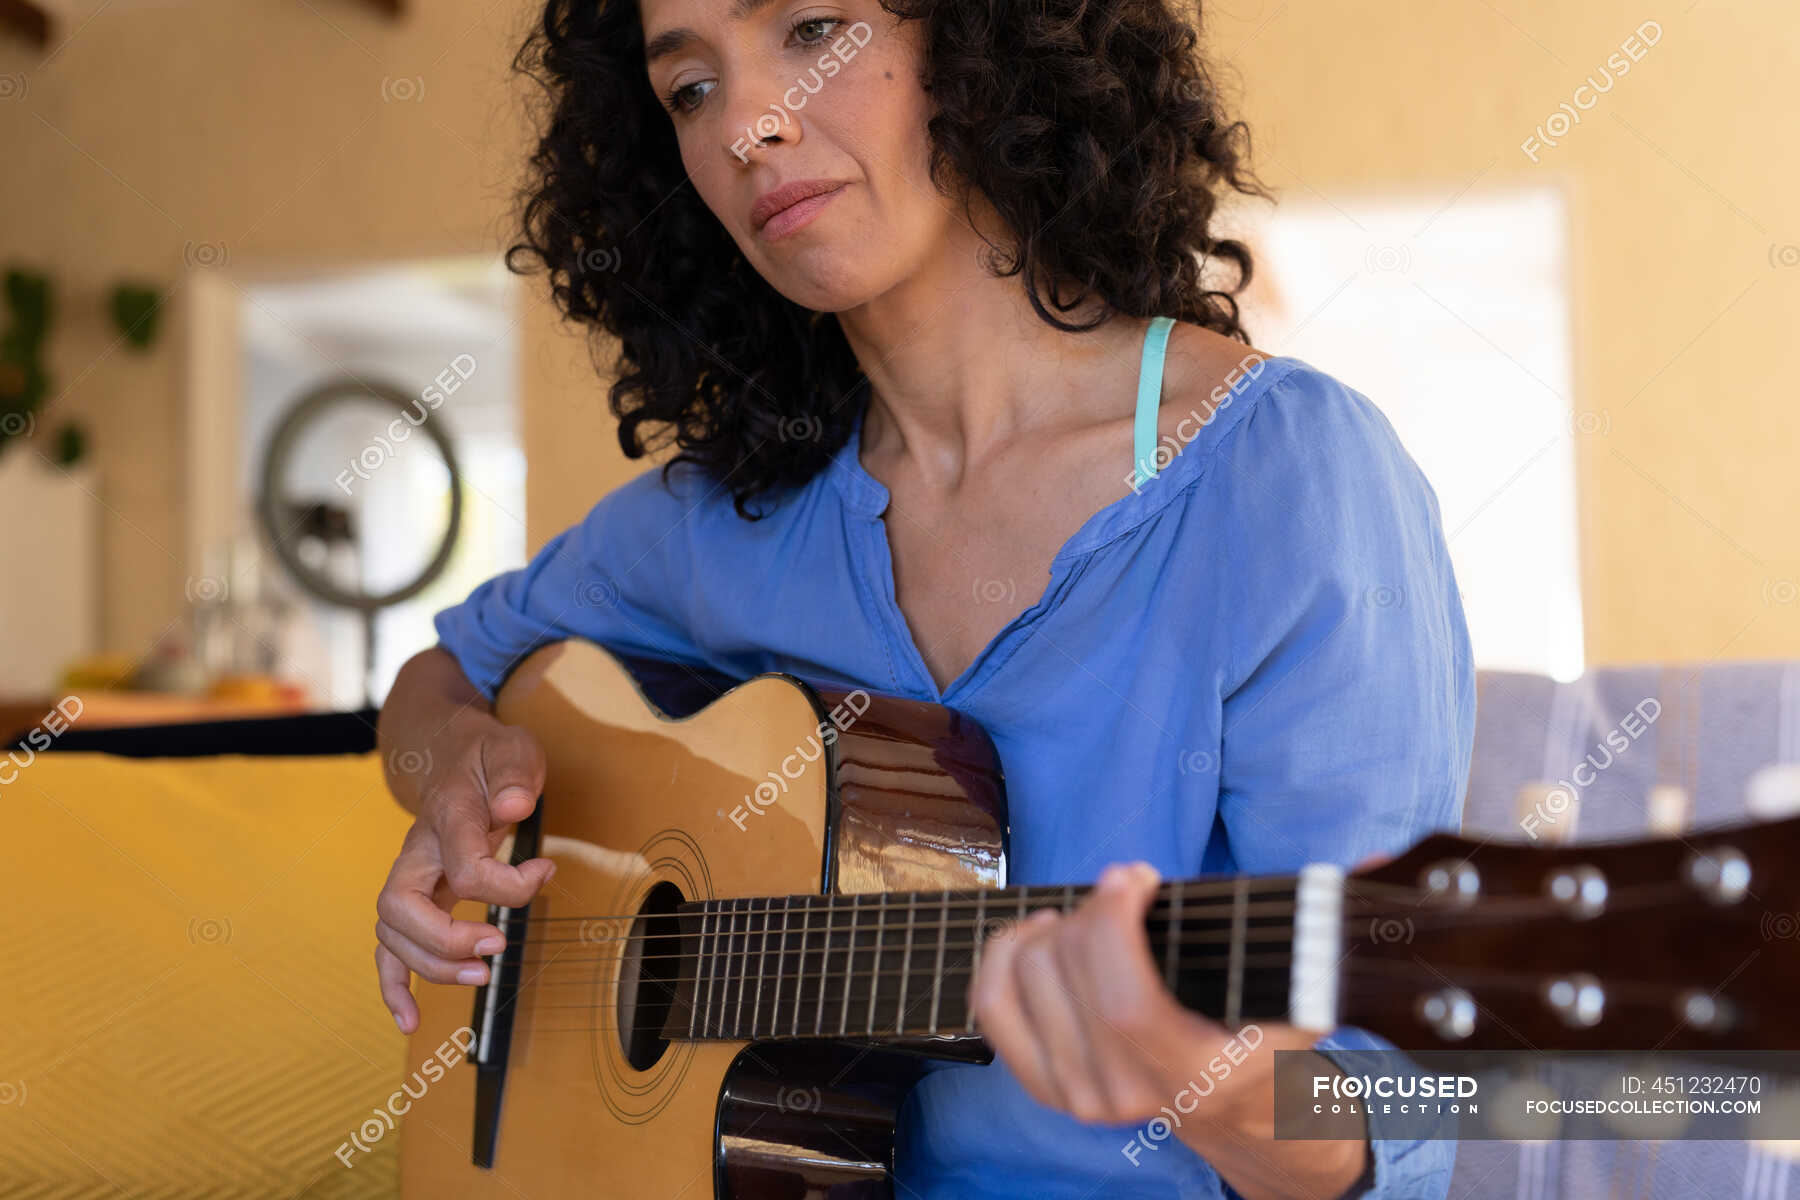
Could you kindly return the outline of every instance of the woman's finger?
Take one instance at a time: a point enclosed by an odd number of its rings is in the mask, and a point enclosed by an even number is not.
[[[983,939],[982,958],[971,984],[969,1003],[977,1029],[999,1058],[1003,1060],[1030,1096],[1045,1104],[1053,1104],[1054,1089],[1045,1056],[1026,1015],[1017,988],[1015,964],[1020,926],[1014,923],[1003,932]]]
[[[410,1034],[417,1028],[419,1013],[410,989],[410,972],[406,965],[378,940],[375,950],[375,958],[381,995],[402,1033]]]
[[[376,924],[376,938],[417,975],[434,983],[447,984],[478,985],[486,982],[489,974],[486,963],[476,958],[453,960],[431,953],[384,921]]]
[[[1091,1027],[1096,1020],[1087,1002],[1070,987],[1074,978],[1068,971],[1074,952],[1062,926],[1063,918],[1052,910],[1040,910],[1021,928],[1021,941],[1014,958],[1015,985],[1053,1088],[1054,1105],[1090,1122],[1108,1118],[1108,1097],[1099,1078],[1101,1067],[1094,1054]]]
[[[381,920],[433,955],[454,960],[498,953],[505,946],[501,929],[490,923],[456,919],[433,899],[442,878],[436,864],[403,855],[377,899],[376,908]]]
[[[1065,975],[1093,1007],[1090,1035],[1098,1078],[1117,1112],[1153,1111],[1166,1101],[1159,1095],[1166,1079],[1183,1071],[1187,1039],[1179,1035],[1194,1016],[1179,1006],[1153,959],[1144,920],[1156,896],[1160,879],[1147,863],[1131,867],[1109,869],[1069,921]]]

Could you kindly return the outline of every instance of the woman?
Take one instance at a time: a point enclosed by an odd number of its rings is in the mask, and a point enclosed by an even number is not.
[[[1212,233],[1216,185],[1263,196],[1195,48],[1198,17],[1153,0],[847,0],[825,5],[751,0],[551,0],[523,56],[552,97],[516,255],[545,263],[564,312],[621,343],[611,400],[628,455],[674,442],[676,461],[616,489],[522,569],[495,578],[436,619],[441,641],[401,671],[381,717],[384,747],[429,747],[432,773],[389,781],[417,818],[378,903],[381,989],[403,1032],[416,1025],[408,975],[478,984],[499,930],[447,918],[455,897],[521,905],[545,882],[550,863],[501,864],[490,853],[537,795],[545,765],[529,735],[496,722],[487,703],[511,666],[533,646],[574,635],[743,676],[770,670],[945,703],[969,713],[992,734],[1008,778],[1015,883],[1085,883],[1125,861],[1076,913],[1036,919],[995,942],[973,986],[975,1010],[998,1063],[941,1067],[919,1083],[901,1117],[898,1196],[1443,1195],[1453,1151],[1449,1142],[1279,1143],[1269,1135],[1271,1054],[1252,1055],[1165,1141],[1135,1137],[1217,1053],[1228,1032],[1175,1004],[1154,969],[1140,922],[1154,878],[1354,862],[1456,823],[1473,733],[1473,677],[1466,630],[1433,492],[1371,402],[1303,361],[1251,351],[1233,296],[1251,275],[1246,248]],[[1369,1046],[1367,1035],[1264,1028],[1265,1047]],[[1202,263],[1235,269],[1230,291],[1202,279]]]

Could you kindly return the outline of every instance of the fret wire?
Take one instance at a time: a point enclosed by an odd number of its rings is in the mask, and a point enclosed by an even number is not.
[[[902,963],[899,994],[897,1004],[895,1032],[900,1033],[903,1026],[913,944],[913,934],[916,917],[916,912],[912,902],[909,902],[905,944]]]
[[[735,945],[740,936],[747,950],[748,934],[748,910],[747,905],[741,910],[737,901],[733,901],[733,955],[736,955]],[[743,1030],[743,1001],[747,983],[748,970],[742,970],[738,972],[739,983],[734,1026],[734,1032],[741,1034]],[[744,930],[742,934],[738,934],[739,916],[740,910],[744,916]]]
[[[884,903],[877,908],[878,920],[873,950],[866,1033],[873,1034],[875,1026],[879,982],[881,974],[885,934],[885,917],[888,904]]]
[[[1225,1012],[1225,1025],[1234,1029],[1238,1026],[1241,1008],[1244,962],[1244,944],[1247,921],[1247,903],[1244,879],[1241,875],[1234,899],[1232,931],[1227,972],[1227,998]]]
[[[767,1036],[774,1036],[778,1023],[784,949],[782,933],[774,931],[773,910],[774,900],[768,902],[764,936],[765,946],[764,960],[766,966],[766,947],[772,933],[776,946],[777,959],[776,971],[771,980],[771,1009]]]
[[[822,1036],[822,1025],[825,996],[829,979],[829,969],[831,926],[833,907],[828,904],[825,909],[826,919],[824,930],[819,985],[815,1018],[815,1036]]]
[[[728,920],[723,910],[719,910],[712,943],[715,960],[708,968],[709,984],[708,1016],[714,1036],[722,1036],[725,1028],[725,1006],[729,976],[724,967],[721,945],[729,947]],[[719,1005],[716,1014],[713,1008],[715,1002]]]
[[[722,1034],[723,1026],[723,1015],[722,1011],[715,1016],[713,1006],[718,994],[718,975],[723,963],[719,950],[722,920],[715,919],[711,933],[711,942],[714,960],[709,966],[707,973],[707,995],[705,1027]],[[714,914],[715,918],[722,918],[723,914]]]
[[[932,1004],[930,1022],[930,1032],[935,1035],[938,1030],[939,1008],[941,996],[947,933],[949,918],[949,892],[947,888],[942,894],[941,905],[942,910],[938,928],[938,941],[933,983]]]
[[[972,982],[979,969],[982,951],[982,943],[984,939],[983,926],[985,919],[985,893],[978,893],[976,897],[976,917],[974,927],[973,955],[968,978]],[[974,1033],[974,1017],[971,1004],[965,1001],[965,1030]]]
[[[699,1011],[700,987],[697,977],[694,982],[690,1012],[689,1028],[690,1038],[695,1037],[696,1021]],[[699,931],[698,944],[699,962],[697,966],[707,963],[706,952],[706,921],[704,911],[699,920]],[[678,994],[681,985],[677,982]],[[679,967],[676,974],[679,976]]]
[[[693,1023],[703,1032],[706,1028],[703,1010],[704,985],[699,973],[709,964],[707,953],[707,923],[704,911],[698,923],[699,932],[695,942],[696,950],[693,986]],[[677,973],[677,987],[681,985],[681,971],[678,963]]]
[[[728,993],[729,975],[724,973],[726,963],[723,955],[718,954],[721,940],[729,948],[729,934],[727,914],[722,911],[717,914],[717,921],[713,936],[714,953],[717,959],[709,973],[709,1020],[713,1021],[714,1036],[723,1036],[725,1028]],[[716,1014],[711,1010],[715,999],[718,1005]]]
[[[790,1030],[790,1037],[798,1035],[807,964],[806,959],[810,912],[810,904],[803,900],[802,909],[802,924],[797,964],[800,977],[796,980],[793,1018]]]
[[[756,954],[757,970],[757,981],[751,1013],[750,1036],[754,1038],[761,1019],[760,1009],[766,962],[768,915],[772,907],[772,899],[764,899],[763,918],[758,931],[760,935],[759,947]],[[752,901],[752,912],[756,911]]]
[[[840,1036],[847,1034],[848,1004],[854,969],[856,946],[856,938],[858,930],[857,910],[861,897],[860,893],[852,897],[848,942],[840,1014]]]
[[[1173,883],[1171,890],[1171,914],[1165,950],[1165,981],[1172,990],[1175,983],[1182,909],[1183,881],[1178,880]]]

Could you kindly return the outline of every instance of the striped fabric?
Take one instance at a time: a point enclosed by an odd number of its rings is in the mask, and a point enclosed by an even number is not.
[[[1597,669],[1568,684],[1528,673],[1479,672],[1476,740],[1464,815],[1465,833],[1512,839],[1595,840],[1785,814],[1800,807],[1800,662],[1751,662]],[[1460,1200],[1550,1200],[1562,1197],[1777,1200],[1800,1193],[1795,1167],[1800,1143],[1650,1142],[1466,1142],[1460,1147],[1451,1196]]]

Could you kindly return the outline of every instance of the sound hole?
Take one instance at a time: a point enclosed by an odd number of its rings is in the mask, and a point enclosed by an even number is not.
[[[668,1046],[662,1032],[675,1000],[681,959],[680,929],[675,911],[685,898],[674,884],[665,880],[651,888],[633,923],[621,962],[618,1026],[623,1054],[634,1069],[642,1071],[654,1066]]]

